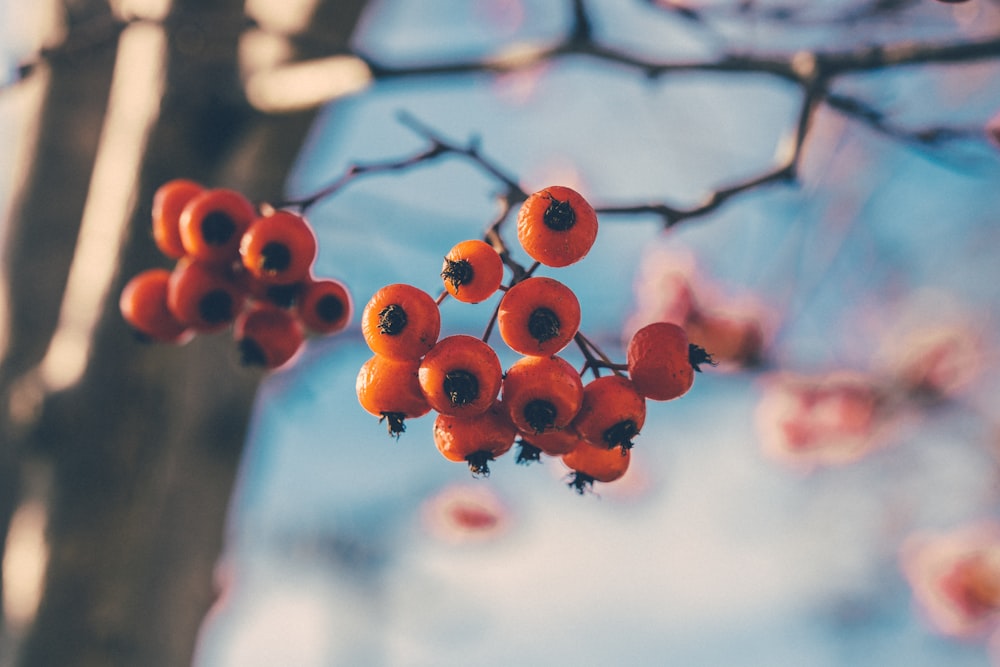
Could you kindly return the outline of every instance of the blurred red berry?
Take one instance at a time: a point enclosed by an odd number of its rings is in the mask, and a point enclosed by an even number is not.
[[[317,254],[317,241],[311,227],[304,217],[289,211],[277,211],[269,215],[257,218],[252,222],[243,234],[239,244],[239,250],[243,265],[253,276],[265,283],[286,285],[298,282],[307,277]]]
[[[123,318],[142,338],[158,342],[180,343],[185,341],[191,336],[187,326],[176,318],[167,306],[167,296],[170,271],[158,267],[141,272],[128,281],[120,296],[119,305]]]
[[[815,377],[781,374],[770,376],[765,381],[755,415],[757,430],[765,454],[785,463],[807,468],[819,465],[846,464],[862,458],[878,444],[882,422],[882,393],[873,380],[860,374],[839,372]]]
[[[168,284],[167,302],[170,310],[179,321],[199,332],[211,332],[218,331],[231,324],[242,307],[245,294],[228,271],[224,268],[185,257],[178,261],[171,274]]]
[[[189,201],[205,190],[199,183],[185,179],[174,179],[163,184],[155,192],[152,205],[152,226],[154,241],[163,254],[173,259],[178,259],[186,254],[180,232],[179,222],[182,211]]]
[[[933,627],[943,634],[958,637],[982,637],[1000,628],[1000,527],[992,521],[963,526],[946,533],[912,535],[905,543],[901,555],[902,569],[913,592],[914,598]]]
[[[189,200],[182,210],[179,220],[180,235],[186,254],[204,262],[226,265],[239,261],[240,239],[257,213],[248,199],[238,192],[227,189],[212,189],[201,192]]]
[[[274,369],[282,366],[291,360],[300,349],[304,341],[304,334],[300,323],[289,311],[270,304],[257,303],[240,313],[234,324],[233,335],[240,350],[241,362],[245,365]]]
[[[345,283],[334,279],[317,279],[307,281],[302,287],[298,300],[297,311],[305,327],[313,333],[327,335],[342,331],[349,324],[353,314],[353,300]]]

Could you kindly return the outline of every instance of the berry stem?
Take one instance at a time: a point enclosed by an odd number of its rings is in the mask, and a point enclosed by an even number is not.
[[[492,312],[482,337],[483,342],[488,343],[496,323],[498,317],[500,305],[498,301]]]
[[[599,369],[604,368],[612,370],[617,375],[623,375],[623,371],[627,370],[627,365],[615,363],[594,343],[581,332],[578,331],[574,336],[574,340],[585,358],[585,362],[584,366],[581,370],[581,375],[590,369],[595,377],[600,377]]]

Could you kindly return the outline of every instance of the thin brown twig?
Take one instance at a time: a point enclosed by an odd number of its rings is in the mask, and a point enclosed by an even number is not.
[[[482,155],[475,141],[462,145],[448,140],[407,112],[400,112],[399,117],[400,121],[416,133],[428,140],[429,146],[409,155],[380,162],[351,164],[340,176],[307,196],[287,200],[274,204],[277,207],[293,207],[305,212],[320,201],[334,195],[342,189],[361,177],[408,169],[444,156],[456,156],[468,159],[506,187],[507,210],[519,201],[523,201],[528,196],[514,179],[508,175],[496,164]]]
[[[627,370],[627,365],[615,363],[603,350],[580,331],[577,331],[573,339],[586,360],[583,368],[581,374],[585,373],[589,369],[592,371],[595,377],[599,377],[599,369],[603,368],[612,370],[617,375],[621,375],[623,371]]]

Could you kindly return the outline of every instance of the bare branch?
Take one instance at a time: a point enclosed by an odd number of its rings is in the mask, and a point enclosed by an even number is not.
[[[310,195],[301,198],[286,200],[273,205],[277,207],[294,207],[304,212],[320,201],[332,196],[360,177],[402,170],[448,155],[463,157],[469,160],[482,170],[505,186],[506,192],[504,196],[508,207],[526,199],[528,195],[519,185],[515,179],[507,174],[496,164],[481,154],[476,141],[471,141],[465,146],[448,140],[407,112],[401,112],[399,116],[399,121],[430,142],[428,147],[410,155],[382,162],[365,164],[355,163],[348,167],[342,175]]]
[[[892,122],[885,113],[873,105],[860,99],[845,95],[832,93],[827,95],[825,102],[832,108],[863,123],[872,129],[884,135],[907,143],[924,147],[937,147],[953,140],[981,138],[985,135],[982,127],[956,127],[936,126],[914,129],[906,128]]]

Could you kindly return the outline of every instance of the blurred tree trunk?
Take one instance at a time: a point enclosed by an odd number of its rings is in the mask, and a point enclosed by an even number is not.
[[[0,524],[5,531],[16,500],[17,481],[26,460],[45,461],[52,474],[48,536],[51,552],[42,601],[17,665],[174,666],[189,665],[199,625],[214,596],[212,574],[222,543],[225,516],[260,374],[238,366],[233,342],[225,334],[203,336],[184,347],[137,344],[117,313],[117,296],[126,280],[142,269],[170,265],[155,249],[149,231],[151,193],[164,181],[181,175],[211,185],[237,188],[256,200],[279,199],[286,175],[314,116],[309,112],[267,117],[246,104],[238,77],[237,40],[247,23],[239,0],[177,0],[165,25],[170,43],[166,92],[142,167],[141,185],[118,275],[103,306],[86,374],[75,387],[42,397],[35,411],[25,416],[25,379],[43,358],[56,325],[107,102],[118,33],[105,2],[89,0],[68,3],[69,44],[98,17],[113,28],[106,39],[71,57],[50,57],[51,80],[41,117],[40,142],[32,172],[14,217],[6,253],[10,303],[10,345],[0,367]],[[317,14],[302,58],[345,49],[364,2],[328,0]]]

